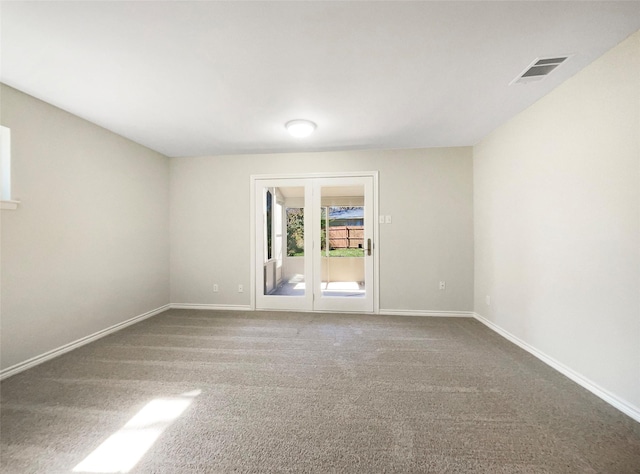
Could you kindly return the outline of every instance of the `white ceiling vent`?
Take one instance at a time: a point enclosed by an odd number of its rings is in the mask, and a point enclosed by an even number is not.
[[[553,71],[561,64],[568,59],[569,56],[558,56],[560,57],[538,58],[535,60],[519,75],[510,83],[510,85],[516,83],[527,83],[541,80]]]

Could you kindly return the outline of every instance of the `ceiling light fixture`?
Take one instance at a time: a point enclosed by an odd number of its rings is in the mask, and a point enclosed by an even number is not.
[[[315,123],[308,120],[296,119],[297,120],[292,120],[286,123],[285,127],[291,135],[297,138],[304,138],[309,136],[317,127]]]

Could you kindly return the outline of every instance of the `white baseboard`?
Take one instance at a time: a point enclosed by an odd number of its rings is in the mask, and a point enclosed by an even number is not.
[[[432,317],[453,317],[474,318],[474,313],[470,311],[436,311],[414,310],[394,310],[380,309],[377,314],[386,315],[411,316]],[[208,310],[246,311],[252,311],[251,305],[239,305],[207,304],[177,303],[171,303],[171,309],[185,309]],[[278,311],[315,312],[310,311],[274,309],[270,309],[266,311]],[[327,312],[345,313],[349,313],[344,311],[328,311],[324,310],[318,312],[329,313]],[[360,314],[359,311],[354,313]]]
[[[551,357],[545,354],[477,313],[473,313],[473,317],[497,333],[536,357],[540,360],[564,375],[617,409],[640,423],[640,409],[620,398],[568,367]]]
[[[19,363],[0,371],[0,380],[4,379],[28,369],[52,359],[117,331],[131,325],[158,314],[170,308],[169,304],[163,306],[137,316],[77,340],[69,343],[40,355]]]
[[[170,305],[171,309],[184,309],[207,310],[215,310],[238,311],[251,311],[251,305],[235,305],[213,304],[201,304],[179,303],[173,303]]]
[[[414,316],[427,317],[455,317],[470,318],[474,317],[474,313],[469,311],[438,311],[416,310],[400,310],[384,309],[380,309],[378,314],[385,315]]]

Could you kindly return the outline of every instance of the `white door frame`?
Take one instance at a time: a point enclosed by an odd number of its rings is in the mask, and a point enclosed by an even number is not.
[[[379,225],[377,217],[379,215],[378,184],[378,171],[364,171],[360,172],[334,172],[282,174],[250,175],[250,263],[251,309],[256,311],[256,216],[255,203],[256,199],[255,192],[257,180],[265,180],[292,179],[290,180],[313,178],[338,178],[361,177],[373,177],[373,194],[372,198],[374,219],[372,223],[373,233],[373,267],[374,281],[372,287],[374,292],[373,299],[373,314],[379,313],[379,298],[380,294],[379,289],[380,276],[379,267]]]

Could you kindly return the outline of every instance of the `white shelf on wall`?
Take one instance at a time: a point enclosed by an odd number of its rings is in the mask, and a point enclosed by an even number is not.
[[[0,209],[5,210],[16,210],[18,206],[20,203],[20,201],[12,200],[3,200],[1,201],[0,202]]]
[[[12,198],[11,191],[11,130],[7,127],[0,125],[0,209],[5,210],[16,210],[20,201],[10,199]]]

